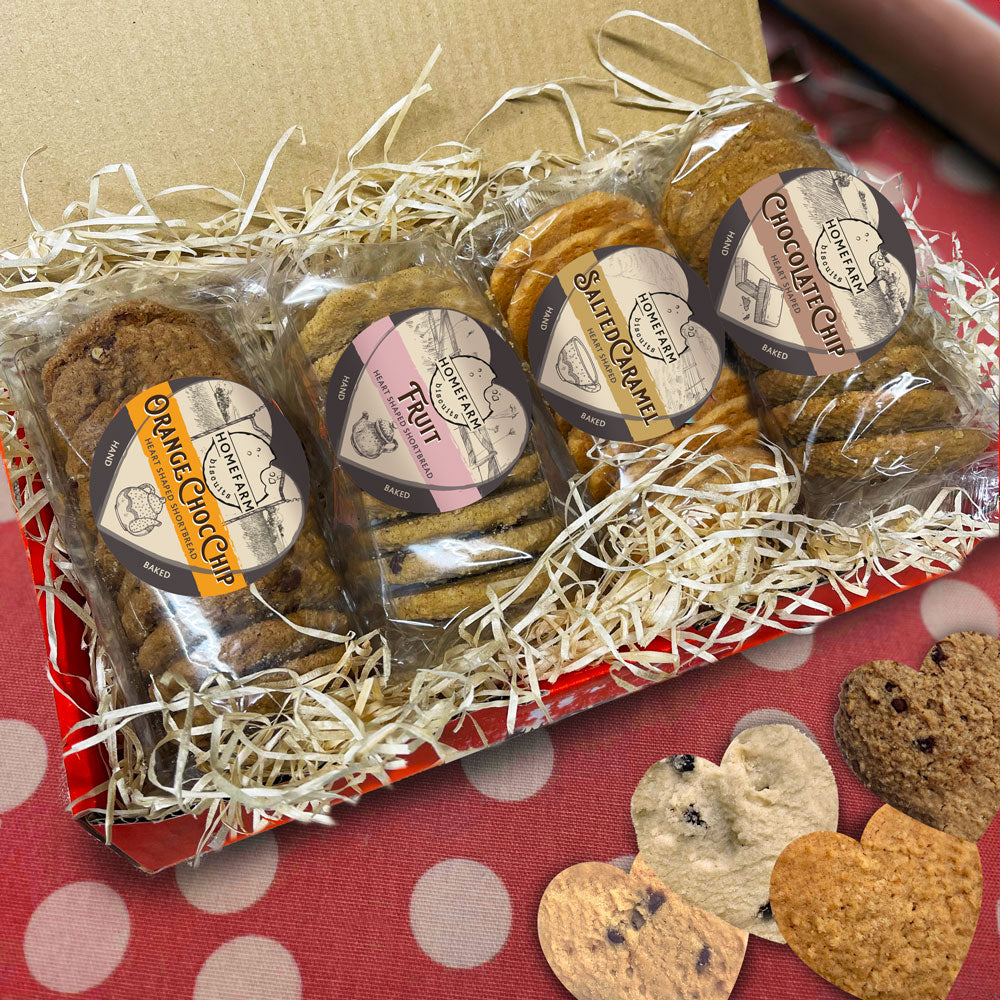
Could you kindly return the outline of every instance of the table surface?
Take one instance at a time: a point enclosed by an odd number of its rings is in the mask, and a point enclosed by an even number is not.
[[[763,722],[789,721],[813,735],[834,767],[840,790],[841,832],[856,837],[880,803],[847,771],[833,740],[832,721],[840,679],[855,666],[875,657],[918,664],[934,639],[963,628],[997,633],[1000,622],[1000,543],[984,543],[957,574],[820,625],[813,633],[789,636],[413,779],[338,810],[336,828],[288,826],[210,857],[197,869],[186,866],[153,877],[141,874],[70,820],[41,631],[9,498],[0,494],[0,614],[6,639],[0,658],[4,702],[0,713],[0,870],[5,929],[0,931],[0,997],[10,1000],[71,994],[90,998],[193,997],[197,1000],[295,1000],[299,998],[501,998],[568,997],[543,960],[534,928],[538,900],[550,878],[582,859],[625,862],[636,850],[628,812],[631,791],[650,763],[668,754],[689,751],[718,760],[735,731]],[[767,40],[776,66],[803,64],[814,73],[806,87],[779,97],[818,120],[859,163],[882,177],[904,170],[910,190],[920,189],[919,219],[929,228],[960,232],[967,257],[985,270],[995,267],[1000,226],[1000,177],[899,102],[865,111],[874,84],[768,11]],[[984,906],[970,957],[950,996],[964,1000],[995,1000],[1000,991],[997,891],[1000,823],[995,823],[980,844],[985,876]],[[773,1000],[777,981],[784,997],[843,997],[781,947],[752,938],[734,999]],[[843,97],[844,82],[864,88],[861,102]]]

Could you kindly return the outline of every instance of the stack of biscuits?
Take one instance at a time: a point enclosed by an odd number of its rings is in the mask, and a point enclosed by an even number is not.
[[[388,505],[364,493],[358,497],[363,517],[370,529],[371,546],[363,553],[361,592],[375,589],[390,619],[408,622],[439,624],[487,605],[490,590],[501,596],[520,582],[564,525],[544,471],[541,455],[530,438],[527,448],[499,488],[477,502],[455,511],[415,515]],[[406,267],[380,279],[356,284],[326,296],[298,337],[321,387],[325,386],[340,357],[356,335],[373,321],[400,310],[416,308],[452,308],[494,327],[497,319],[483,296],[452,270],[434,264]],[[547,586],[548,576],[540,573],[524,592],[524,601],[537,597]]]
[[[958,403],[940,377],[944,364],[926,335],[930,321],[912,311],[899,332],[882,351],[856,368],[829,376],[802,376],[769,370],[757,375],[757,386],[768,412],[766,422],[779,439],[787,443],[794,461],[806,474],[827,479],[855,481],[952,468],[968,464],[985,451],[990,439],[983,430],[955,426],[960,416]]]
[[[603,247],[631,245],[653,247],[673,253],[663,228],[644,205],[627,195],[596,190],[551,209],[529,224],[504,250],[493,270],[490,281],[490,291],[506,320],[517,349],[524,360],[528,360],[528,343],[531,319],[534,308],[549,282],[566,266],[583,255]]]
[[[664,228],[644,205],[627,195],[596,190],[556,207],[534,220],[503,250],[490,278],[490,291],[505,316],[521,356],[527,360],[531,316],[538,299],[553,276],[579,256],[603,247],[622,245],[648,246],[675,254]],[[658,438],[640,443],[601,440],[595,449],[596,438],[557,416],[556,420],[579,471],[590,472],[589,485],[592,497],[598,501],[642,475],[657,459],[615,464],[616,458],[658,444],[677,445],[695,431],[717,423],[727,428],[712,439],[711,450],[742,449],[727,455],[739,464],[772,460],[770,453],[754,445],[762,430],[752,411],[747,383],[731,369],[724,367],[718,386],[692,422]],[[604,461],[598,466],[596,454]]]
[[[807,475],[845,484],[964,466],[979,457],[989,445],[989,435],[978,429],[955,426],[959,407],[941,374],[949,368],[934,347],[929,333],[930,319],[914,309],[899,332],[880,353],[855,369],[830,376],[801,376],[768,369],[745,358],[763,405],[765,425]],[[817,141],[812,126],[793,112],[768,102],[757,102],[706,121],[676,162],[662,196],[661,219],[678,250],[701,275],[707,275],[709,253],[716,229],[731,205],[751,186],[779,172],[796,168],[835,167],[831,156]]]
[[[669,176],[661,201],[661,220],[681,256],[707,281],[709,256],[715,233],[724,215],[740,196],[756,183],[780,172],[798,168],[833,168],[835,164],[829,153],[816,139],[812,125],[791,111],[769,102],[757,102],[706,121],[680,156]]]
[[[135,666],[169,694],[182,682],[198,688],[213,671],[238,676],[273,668],[304,673],[339,660],[343,647],[289,628],[246,588],[229,594],[205,597],[179,596],[150,587],[125,570],[100,539],[90,505],[90,464],[102,433],[117,410],[138,392],[164,381],[189,376],[211,377],[250,384],[232,343],[212,321],[151,301],[125,301],[85,321],[70,333],[42,369],[42,387],[50,421],[57,434],[57,457],[63,464],[67,491],[63,500],[70,522],[76,524],[94,559],[99,581],[120,616],[121,634]],[[310,509],[298,539],[278,566],[256,583],[263,599],[299,626],[341,633],[345,631],[340,580],[331,565],[315,516]]]

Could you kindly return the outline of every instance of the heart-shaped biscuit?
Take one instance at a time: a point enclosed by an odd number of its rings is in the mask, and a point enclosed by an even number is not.
[[[884,801],[917,820],[945,832],[972,841],[979,841],[1000,807],[1000,641],[980,632],[959,632],[941,639],[927,654],[919,671],[891,660],[872,661],[854,670],[842,683],[835,723],[836,740],[846,761],[862,782]]]
[[[632,818],[640,851],[655,873],[685,900],[761,937],[781,943],[782,937],[772,917],[768,899],[771,869],[782,849],[799,835],[818,830],[836,830],[839,809],[835,777],[820,748],[808,737],[790,725],[764,725],[743,731],[729,745],[720,765],[689,754],[674,755],[654,764],[641,779],[632,797]]]
[[[971,944],[981,905],[982,877],[977,846],[928,827],[885,805],[870,818],[859,843],[834,831],[807,834],[786,847],[773,868],[770,895],[774,916],[791,949],[821,977],[863,1000],[942,1000],[947,995]]]
[[[611,864],[592,862],[577,864],[559,873],[545,889],[538,911],[538,936],[545,958],[557,977],[577,1000],[651,1000],[655,998],[683,997],[687,1000],[727,1000],[739,975],[747,943],[747,934],[686,903],[664,886],[638,857],[628,874]]]

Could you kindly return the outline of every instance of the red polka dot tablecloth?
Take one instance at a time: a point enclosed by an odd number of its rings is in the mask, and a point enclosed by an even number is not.
[[[8,1000],[69,995],[93,998],[228,1000],[518,998],[556,1000],[568,996],[545,964],[534,929],[538,902],[547,882],[562,869],[581,860],[605,860],[627,867],[636,848],[628,811],[632,789],[651,762],[670,753],[690,752],[718,760],[732,736],[751,725],[785,720],[815,738],[833,766],[840,790],[840,831],[856,838],[879,803],[847,770],[832,739],[832,720],[840,681],[857,663],[890,657],[917,665],[934,639],[961,628],[997,633],[1000,623],[1000,542],[983,543],[959,573],[633,695],[379,792],[336,812],[336,828],[290,826],[265,834],[191,866],[146,877],[70,820],[40,626],[8,497],[0,494],[0,563],[5,569],[0,605],[5,642],[0,657],[4,696],[0,712],[0,881],[3,915],[0,933],[0,998]],[[846,131],[837,115],[852,114],[846,151],[879,175],[905,170],[908,185],[921,191],[919,216],[927,227],[960,231],[965,254],[985,271],[996,265],[1000,193],[999,177],[939,131],[890,101],[868,125],[823,78],[873,86],[810,45],[815,83],[783,98],[813,117],[827,115],[823,129]],[[997,895],[1000,822],[980,841],[985,883],[984,904],[970,957],[950,996],[956,1000],[996,1000],[1000,995],[1000,943]],[[751,937],[735,1000],[843,997],[780,946]],[[783,20],[768,25],[772,54],[803,53],[803,35]]]

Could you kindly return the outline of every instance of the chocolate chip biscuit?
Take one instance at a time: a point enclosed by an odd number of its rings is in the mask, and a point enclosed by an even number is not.
[[[834,396],[815,396],[776,407],[770,412],[780,431],[789,442],[799,444],[808,441],[834,441],[851,440],[901,429],[915,430],[924,427],[936,427],[949,420],[956,413],[956,401],[947,391],[933,389],[915,389],[896,391],[891,387],[864,391],[843,391]]]
[[[135,394],[161,382],[187,376],[212,377],[250,384],[233,341],[209,319],[149,300],[124,301],[92,317],[71,331],[42,369],[41,379],[49,416],[63,445],[59,450],[69,488],[64,500],[85,536],[111,607],[117,606],[126,647],[139,670],[159,672],[172,658],[178,675],[203,676],[212,670],[239,673],[256,665],[256,651],[236,636],[267,626],[288,644],[295,633],[245,589],[217,597],[183,598],[154,589],[128,573],[110,553],[97,532],[89,497],[89,469],[98,441],[112,415]],[[308,516],[295,546],[260,583],[265,593],[287,612],[310,605],[323,621],[343,627],[339,579],[331,568],[314,516]],[[185,657],[186,650],[199,650],[197,665]]]
[[[864,479],[869,477],[924,473],[968,464],[983,454],[989,445],[990,437],[985,431],[974,429],[936,430],[865,436],[849,442],[841,441],[821,442],[791,449],[792,458],[801,469],[811,475],[832,478]]]
[[[575,865],[558,874],[546,888],[539,906],[537,923],[539,942],[549,966],[576,1000],[645,1000],[673,997],[689,1000],[727,1000],[742,967],[748,936],[717,918],[684,902],[660,881],[638,857],[629,874],[609,864],[590,862]]]

